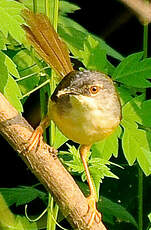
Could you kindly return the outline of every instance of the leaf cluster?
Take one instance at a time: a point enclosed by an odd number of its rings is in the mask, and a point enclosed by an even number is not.
[[[34,222],[30,223],[26,218],[19,215],[15,216],[13,215],[9,209],[13,205],[20,206],[30,204],[37,198],[41,199],[45,204],[47,199],[47,194],[38,189],[34,187],[24,186],[9,189],[11,188],[0,188],[0,226],[2,230],[9,228],[11,226],[12,228],[25,230],[28,229],[32,229],[34,230],[41,229],[41,225],[43,226],[42,229],[46,226],[46,221],[42,221],[42,223],[38,222]],[[98,202],[98,207],[102,212],[104,221],[114,224],[114,218],[120,219],[120,220],[131,224],[137,227],[137,224],[135,220],[129,212],[123,207],[121,205],[114,202],[104,197],[101,197]],[[87,190],[87,185],[84,185],[81,181],[79,185],[82,189]],[[60,212],[60,219],[62,219],[62,216]],[[4,213],[3,209],[4,211],[5,209],[5,215]],[[86,186],[86,188],[83,187]],[[35,219],[35,217],[32,218]]]
[[[98,196],[99,198],[99,192],[100,184],[104,178],[105,177],[109,177],[118,179],[118,177],[110,171],[110,169],[108,166],[112,163],[108,161],[102,158],[102,159],[98,157],[90,157],[92,153],[88,153],[87,159],[89,167],[90,172],[92,177],[93,177],[94,182]],[[70,172],[74,175],[80,175],[83,182],[86,181],[86,177],[82,161],[80,156],[79,149],[80,148],[76,149],[75,146],[72,146],[68,144],[69,150],[67,151],[60,151],[60,153],[59,155],[64,164]]]

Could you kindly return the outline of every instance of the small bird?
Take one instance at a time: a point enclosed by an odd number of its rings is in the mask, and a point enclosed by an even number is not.
[[[87,178],[90,191],[90,195],[87,198],[89,210],[91,214],[88,224],[91,225],[94,221],[101,222],[101,213],[96,209],[97,196],[94,184],[88,169],[87,160],[87,155],[93,143],[102,140],[110,135],[119,125],[121,118],[121,104],[113,82],[106,74],[96,71],[87,70],[81,71],[75,71],[72,66],[70,59],[68,50],[64,42],[60,39],[58,34],[56,33],[47,17],[41,14],[35,14],[28,10],[23,10],[23,16],[27,24],[28,25],[22,25],[26,33],[28,39],[37,52],[55,71],[61,80],[54,91],[48,103],[48,112],[45,118],[40,123],[40,124],[33,133],[30,142],[29,150],[36,146],[37,146],[46,127],[49,126],[51,119],[63,134],[71,140],[80,144],[80,153]]]

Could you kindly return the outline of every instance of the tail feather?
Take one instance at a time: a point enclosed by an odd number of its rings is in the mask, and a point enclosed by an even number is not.
[[[60,77],[63,77],[73,70],[73,69],[69,56],[68,50],[65,44],[59,37],[50,23],[47,17],[41,14],[35,14],[28,10],[24,10],[23,12],[23,16],[28,26],[24,25],[22,25],[24,29],[26,32],[27,37],[31,43],[31,44],[35,49],[40,56],[51,66]]]

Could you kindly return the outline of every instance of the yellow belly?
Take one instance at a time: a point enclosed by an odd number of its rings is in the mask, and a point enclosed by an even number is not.
[[[95,107],[91,110],[89,108],[81,106],[82,105],[78,103],[75,107],[66,112],[60,112],[55,103],[51,102],[50,108],[51,116],[52,119],[60,130],[65,136],[71,140],[80,144],[84,144],[87,145],[92,144],[105,138],[112,133],[119,123],[119,121],[111,119],[104,117],[103,113]]]

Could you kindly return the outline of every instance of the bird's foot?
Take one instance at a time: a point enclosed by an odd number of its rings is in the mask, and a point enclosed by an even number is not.
[[[36,152],[39,146],[40,148],[40,145],[43,139],[42,134],[43,134],[43,130],[41,126],[38,126],[34,131],[31,136],[29,140],[29,142],[26,149],[29,151],[33,150],[34,148],[35,150]]]
[[[28,152],[29,150],[29,152],[35,149],[36,152],[40,147],[43,140],[43,128],[39,125],[34,131],[31,136],[28,143],[28,144],[26,148]],[[49,146],[49,149],[48,147],[49,152],[55,160],[57,157],[58,151],[53,147]]]
[[[102,216],[101,218],[101,213],[97,210],[96,205],[96,197],[92,195],[91,194],[88,198],[87,196],[88,208],[87,215],[89,214],[90,216],[88,221],[88,225],[90,226],[92,225],[95,220],[97,222],[95,223],[100,223]]]

